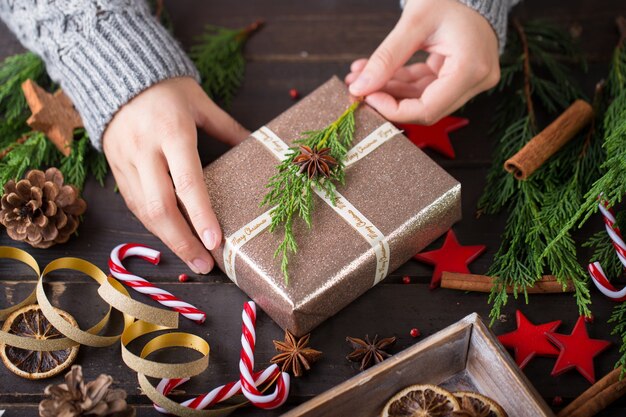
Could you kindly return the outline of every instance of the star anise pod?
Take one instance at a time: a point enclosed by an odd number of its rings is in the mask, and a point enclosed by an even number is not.
[[[360,370],[362,371],[372,366],[381,362],[392,355],[386,351],[396,343],[396,337],[384,338],[379,340],[377,334],[372,341],[367,334],[365,340],[351,337],[347,337],[346,341],[352,346],[353,350],[347,357],[348,360],[355,362],[361,362]]]
[[[330,177],[331,171],[338,163],[336,159],[329,154],[331,149],[327,147],[320,149],[315,148],[313,149],[304,145],[300,145],[300,154],[294,158],[293,163],[296,165],[301,166],[299,172],[302,173],[306,172],[307,176],[311,179],[321,175],[327,178]]]
[[[323,352],[308,347],[310,337],[310,333],[298,339],[296,339],[289,331],[285,331],[285,341],[273,341],[276,350],[280,352],[269,361],[281,366],[282,371],[287,372],[291,371],[295,377],[303,376],[304,370],[309,371],[312,363],[318,360],[321,356]]]

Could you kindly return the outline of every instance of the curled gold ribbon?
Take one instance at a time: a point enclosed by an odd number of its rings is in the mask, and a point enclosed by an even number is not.
[[[31,338],[19,336],[4,331],[0,331],[0,343],[19,348],[36,351],[49,351],[66,349],[78,344],[72,340],[65,338],[46,340],[39,340]],[[37,261],[29,254],[21,249],[10,247],[0,246],[0,258],[13,259],[26,264],[36,273],[38,278],[40,275],[40,270]],[[25,306],[36,303],[36,292],[35,289],[22,301],[10,307],[0,310],[0,321],[4,321],[12,313]]]
[[[145,345],[139,356],[134,354],[126,347],[130,342],[148,333],[165,330],[172,330],[171,328],[141,321],[136,321],[122,334],[121,343],[122,359],[129,367],[140,374],[161,378],[182,378],[194,376],[203,372],[208,367],[209,344],[201,337],[188,333],[179,332],[164,334],[156,337]],[[184,363],[169,364],[157,362],[145,359],[150,353],[169,347],[183,347],[199,351],[203,356],[199,359]]]
[[[174,311],[148,305],[135,300],[131,298],[125,288],[114,278],[109,276],[102,282],[98,292],[101,298],[117,310],[122,311],[137,319],[169,328],[178,328],[178,313]]]
[[[29,296],[18,303],[0,311],[0,321],[4,320],[13,312],[27,305],[38,303],[44,315],[53,326],[65,337],[57,339],[41,340],[23,337],[0,331],[0,343],[28,350],[43,351],[61,350],[80,344],[96,347],[110,346],[119,340],[121,344],[122,359],[127,366],[137,372],[140,385],[148,397],[159,404],[169,412],[184,417],[189,416],[213,417],[224,416],[247,403],[246,399],[215,410],[195,410],[181,405],[167,398],[152,386],[146,376],[161,378],[186,378],[200,374],[208,367],[210,347],[207,341],[198,335],[182,332],[173,332],[159,335],[149,340],[143,347],[139,355],[132,353],[128,348],[129,344],[144,335],[160,331],[175,330],[178,326],[178,312],[150,306],[132,299],[128,291],[119,281],[107,275],[95,265],[82,259],[70,257],[56,259],[49,263],[41,273],[37,262],[31,255],[20,249],[10,247],[0,246],[0,258],[14,259],[27,264],[38,277],[36,286]],[[102,319],[86,331],[73,326],[56,312],[45,292],[43,283],[47,274],[62,269],[75,270],[88,276],[99,284],[98,293],[109,306],[108,310]],[[163,363],[145,358],[160,349],[180,347],[195,350],[201,354],[201,358],[182,363]],[[123,313],[124,327],[118,335],[104,336],[98,334],[109,322],[113,308]]]
[[[59,314],[55,310],[44,291],[43,284],[44,277],[51,272],[61,269],[69,269],[81,272],[95,280],[97,283],[101,284],[106,280],[106,276],[98,267],[87,261],[77,258],[67,257],[54,260],[45,267],[36,285],[37,300],[44,315],[53,326],[62,334],[72,340],[81,344],[94,347],[103,347],[112,345],[120,339],[121,335],[133,322],[133,317],[124,313],[124,330],[120,334],[112,336],[100,336],[98,334],[109,321],[112,309],[110,305],[106,314],[98,323],[86,331],[81,330],[68,322]],[[129,293],[122,288],[127,294]]]
[[[28,253],[20,249],[9,247],[0,247],[0,258],[4,258],[17,260],[29,266],[39,278],[40,270],[36,260]],[[36,299],[35,291],[33,290],[26,298],[17,304],[0,310],[0,321],[4,321],[13,312],[27,305],[34,304]]]

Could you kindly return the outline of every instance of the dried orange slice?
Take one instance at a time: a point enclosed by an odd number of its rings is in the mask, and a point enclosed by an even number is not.
[[[12,372],[24,378],[33,380],[47,378],[58,374],[64,370],[75,360],[79,346],[75,346],[66,349],[54,351],[34,351],[22,349],[2,344],[0,348],[0,356],[5,366]],[[2,330],[20,336],[42,340],[55,339],[63,337],[48,321],[38,305],[29,305],[13,312],[4,323]],[[76,320],[68,313],[56,308],[54,309],[67,321],[74,326],[78,327]]]
[[[406,388],[395,395],[388,401],[383,410],[381,416],[384,417],[453,417],[453,413],[461,410],[459,403],[452,393],[444,389],[434,385],[414,385]]]
[[[455,392],[454,395],[461,406],[461,411],[457,416],[462,417],[507,417],[507,413],[505,411],[499,404],[492,399],[483,395],[473,392]]]

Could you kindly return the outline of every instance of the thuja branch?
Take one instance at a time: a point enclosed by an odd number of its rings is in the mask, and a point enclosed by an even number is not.
[[[531,91],[531,77],[532,77],[530,61],[530,56],[527,38],[523,27],[517,19],[513,19],[513,26],[518,34],[520,43],[522,47],[522,52],[524,84],[524,95],[530,124],[533,130],[536,130],[535,115]]]
[[[493,166],[488,175],[485,191],[479,202],[479,213],[496,213],[506,209],[509,214],[501,245],[487,274],[497,277],[488,301],[493,304],[490,315],[493,321],[500,316],[501,310],[508,300],[507,287],[513,288],[515,297],[522,293],[527,299],[527,289],[535,284],[545,272],[554,275],[564,287],[571,285],[581,314],[588,314],[589,294],[586,284],[586,276],[576,259],[575,244],[569,235],[550,256],[542,257],[547,242],[557,234],[563,219],[576,210],[576,203],[580,198],[582,186],[592,174],[583,169],[588,160],[589,152],[580,152],[584,147],[584,134],[576,138],[554,155],[527,180],[519,181],[502,169],[505,160],[518,152],[537,132],[536,112],[538,107],[555,116],[582,95],[574,83],[568,67],[557,58],[563,56],[579,58],[570,36],[542,22],[529,22],[523,25],[514,20],[505,53],[502,58],[502,78],[495,90],[506,95],[496,113],[493,132],[499,139],[496,146]],[[568,198],[558,198],[559,193],[566,193]],[[586,158],[577,158],[584,153]]]
[[[229,107],[243,79],[246,63],[243,54],[243,49],[250,36],[263,26],[264,21],[257,21],[244,28],[240,29],[231,29],[210,25],[206,26],[205,33],[199,37],[198,43],[191,48],[190,55],[201,75],[203,88],[211,98],[223,103],[225,107]]]
[[[298,248],[293,228],[295,219],[300,218],[310,229],[312,225],[313,201],[313,186],[325,192],[335,205],[335,183],[344,183],[345,175],[344,159],[354,138],[355,124],[354,114],[362,101],[355,101],[340,117],[321,130],[303,132],[300,140],[294,141],[298,146],[291,147],[286,159],[277,166],[277,172],[269,181],[266,187],[270,189],[260,205],[272,206],[270,231],[273,232],[280,228],[284,230],[284,237],[275,252],[274,257],[281,256],[281,268],[286,284],[289,279],[288,267],[290,254],[296,253]]]
[[[613,206],[621,201],[626,191],[626,179],[623,174],[626,164],[626,37],[626,19],[620,16],[617,20],[617,25],[620,32],[620,37],[613,54],[603,97],[604,110],[599,117],[602,122],[596,124],[596,134],[606,155],[600,167],[602,174],[595,182],[588,187],[583,201],[576,212],[569,217],[553,240],[549,242],[546,250],[550,250],[553,246],[558,244],[575,226],[582,227],[593,213],[597,212],[597,199],[600,193],[609,206]]]

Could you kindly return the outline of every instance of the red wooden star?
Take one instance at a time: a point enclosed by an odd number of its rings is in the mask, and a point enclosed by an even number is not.
[[[447,234],[443,246],[439,249],[427,252],[418,253],[414,257],[414,259],[436,266],[431,279],[430,289],[434,289],[440,285],[441,277],[444,271],[450,272],[469,273],[468,264],[477,258],[486,248],[484,245],[464,246],[460,245],[452,229],[450,229]]]
[[[571,334],[567,335],[551,332],[547,333],[547,337],[561,350],[551,374],[553,376],[557,376],[573,368],[577,369],[592,385],[595,381],[595,376],[593,358],[609,347],[611,342],[599,339],[591,339],[588,335],[584,318],[581,316],[577,321]]]
[[[561,320],[553,321],[544,324],[536,325],[529,321],[519,309],[516,313],[517,330],[498,336],[499,341],[506,347],[514,350],[516,363],[522,370],[535,355],[542,356],[555,357],[559,354],[559,350],[551,343],[547,336],[547,332],[554,332],[561,323]]]
[[[431,126],[427,126],[415,124],[397,124],[398,128],[404,131],[405,135],[419,148],[430,148],[451,159],[455,159],[455,152],[450,141],[448,133],[456,130],[469,124],[469,120],[465,118],[447,116]]]

